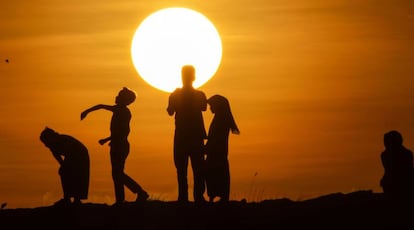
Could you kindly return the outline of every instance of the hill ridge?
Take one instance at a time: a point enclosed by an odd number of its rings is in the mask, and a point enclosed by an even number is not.
[[[125,227],[131,228],[152,229],[216,229],[225,226],[240,229],[265,229],[274,228],[291,229],[317,227],[321,229],[414,229],[412,203],[406,202],[399,204],[386,200],[382,193],[374,193],[370,190],[362,190],[349,193],[334,193],[299,201],[294,201],[288,198],[270,199],[259,202],[231,201],[227,204],[211,203],[200,205],[190,202],[184,205],[175,202],[152,200],[141,203],[127,203],[121,206],[113,206],[105,204],[85,203],[78,207],[66,207],[48,206],[32,208],[4,209],[0,211],[0,223],[7,226],[20,227],[38,227],[44,229],[89,229],[98,228],[102,230],[109,229],[119,229]]]

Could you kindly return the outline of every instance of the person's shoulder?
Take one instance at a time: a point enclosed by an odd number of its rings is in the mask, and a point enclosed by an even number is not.
[[[413,156],[413,154],[412,150],[409,149],[405,147],[404,150],[405,148],[405,152],[408,156],[409,155]]]
[[[76,139],[72,136],[67,134],[59,134],[58,137],[58,139],[62,140],[65,139]]]
[[[207,95],[203,92],[205,91],[199,90],[196,89],[195,91],[197,94],[197,95],[205,97]]]
[[[129,107],[127,106],[123,107],[122,110],[123,112],[131,114],[131,111]]]
[[[127,106],[116,106],[113,111],[114,114],[129,114],[131,113],[129,107]]]
[[[180,88],[176,88],[175,90],[170,93],[170,97],[173,96],[174,96],[181,93],[182,89]]]
[[[78,139],[73,136],[66,134],[60,134],[59,137],[59,139],[61,143],[64,142],[62,143],[77,142],[81,142]]]

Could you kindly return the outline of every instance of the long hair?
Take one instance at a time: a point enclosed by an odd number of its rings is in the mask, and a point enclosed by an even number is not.
[[[233,134],[239,134],[240,132],[232,114],[230,106],[228,99],[223,96],[219,95],[214,95],[208,99],[207,102],[213,109],[215,114],[223,117],[225,123],[230,129]]]

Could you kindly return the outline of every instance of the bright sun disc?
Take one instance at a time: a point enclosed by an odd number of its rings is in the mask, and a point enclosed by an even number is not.
[[[195,88],[199,87],[208,81],[216,72],[220,64],[222,55],[222,48],[220,36],[213,24],[203,15],[193,10],[185,8],[167,8],[158,11],[150,15],[140,24],[133,37],[131,48],[132,61],[139,75],[150,85],[160,90],[171,93],[174,89],[182,86],[181,79],[181,67],[188,64],[193,65],[196,70],[196,79],[193,84]]]

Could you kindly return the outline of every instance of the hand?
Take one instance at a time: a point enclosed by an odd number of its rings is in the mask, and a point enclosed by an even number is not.
[[[233,129],[230,131],[234,134],[239,135],[240,133],[239,129],[235,128],[237,129]]]
[[[85,111],[81,113],[80,119],[82,120],[87,116],[88,112],[86,111]]]
[[[103,145],[109,140],[105,139],[101,139],[97,142],[99,142],[99,144]]]

